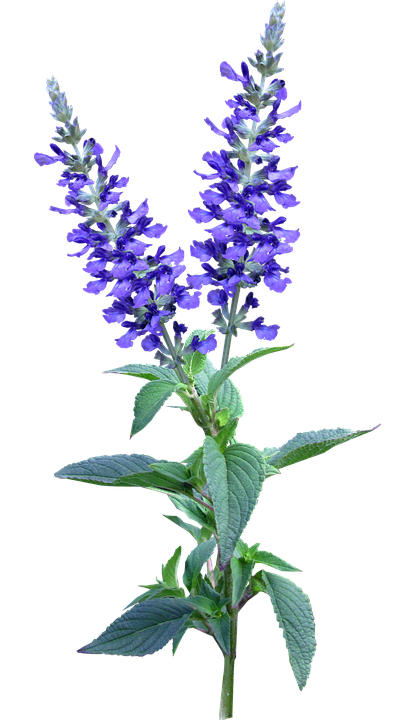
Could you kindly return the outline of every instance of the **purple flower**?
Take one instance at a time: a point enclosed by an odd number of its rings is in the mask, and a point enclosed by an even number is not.
[[[193,309],[199,305],[200,292],[190,293],[189,288],[177,284],[176,280],[185,270],[183,249],[165,254],[165,246],[161,245],[154,254],[149,253],[150,244],[138,237],[159,238],[168,228],[160,223],[153,224],[153,218],[148,216],[149,208],[146,198],[133,212],[129,202],[121,199],[122,191],[128,184],[129,178],[109,174],[121,154],[117,145],[108,163],[103,165],[103,147],[91,137],[84,142],[81,153],[78,147],[84,131],[80,131],[77,118],[70,124],[72,110],[53,77],[48,85],[54,117],[65,125],[56,128],[61,141],[74,144],[74,155],[62,151],[57,145],[51,144],[54,157],[38,153],[34,157],[38,165],[50,165],[59,161],[63,163],[63,170],[58,185],[66,189],[65,201],[67,209],[52,206],[51,210],[63,214],[79,214],[84,220],[66,238],[79,245],[78,251],[68,255],[78,257],[90,254],[84,270],[92,276],[85,289],[87,293],[98,295],[112,283],[107,296],[113,298],[112,305],[102,311],[107,323],[119,322],[128,331],[115,342],[121,347],[131,347],[137,336],[150,332],[143,342],[144,347],[151,350],[160,345],[155,339],[161,332],[160,322],[174,316],[177,308]],[[211,159],[219,168],[222,178],[232,177],[227,156],[216,153]],[[207,208],[210,218],[221,218],[221,210]],[[230,139],[234,134],[231,121],[227,120],[224,126]],[[97,173],[96,182],[89,176],[93,166]],[[133,320],[125,320],[126,316],[134,316]],[[80,172],[76,172],[76,165],[80,164]],[[224,192],[220,197],[222,202],[226,196]],[[111,223],[116,217],[116,225]]]
[[[198,260],[203,273],[199,275],[187,273],[185,280],[189,287],[194,289],[211,288],[206,294],[206,300],[215,310],[211,313],[220,334],[237,336],[236,328],[253,332],[257,339],[271,341],[278,336],[281,326],[277,324],[266,325],[262,316],[246,323],[243,318],[253,308],[246,303],[241,306],[230,326],[228,304],[239,300],[241,291],[257,287],[261,282],[268,291],[279,295],[284,293],[294,282],[289,276],[291,268],[278,262],[282,256],[292,253],[302,231],[283,227],[288,220],[283,213],[271,219],[266,214],[293,209],[301,204],[299,198],[290,191],[294,188],[290,183],[299,169],[299,165],[281,168],[277,149],[295,139],[280,122],[301,112],[303,108],[302,101],[283,111],[281,107],[290,95],[284,79],[276,77],[265,87],[266,79],[283,70],[278,64],[283,54],[278,52],[273,56],[272,50],[281,46],[282,12],[275,4],[271,10],[271,21],[265,25],[265,33],[260,37],[267,52],[255,50],[255,57],[248,56],[249,64],[242,59],[239,72],[226,60],[222,60],[218,68],[219,77],[241,85],[242,90],[224,102],[232,111],[222,119],[219,127],[208,115],[202,120],[216,136],[224,139],[231,149],[209,150],[200,157],[213,171],[208,173],[193,171],[195,176],[208,182],[207,188],[198,194],[202,204],[188,209],[187,214],[195,224],[209,226],[206,240],[193,240],[190,247],[190,255]],[[253,78],[250,65],[262,76],[260,84]],[[269,111],[262,120],[259,114],[267,107]],[[258,168],[252,172],[252,163]]]
[[[246,300],[230,325],[228,303],[240,290],[254,288],[263,280],[266,287],[280,293],[292,281],[286,276],[289,270],[276,263],[277,256],[291,252],[300,232],[283,228],[283,216],[271,222],[264,215],[274,211],[268,197],[284,208],[294,207],[299,203],[289,191],[296,167],[278,168],[280,158],[272,152],[293,138],[278,122],[299,112],[302,103],[283,111],[280,104],[288,97],[284,81],[276,78],[264,89],[260,78],[252,77],[246,62],[241,63],[240,75],[226,61],[220,65],[221,76],[241,84],[240,91],[227,101],[231,115],[218,127],[209,118],[205,119],[211,130],[229,144],[229,149],[204,153],[203,160],[210,167],[206,173],[195,171],[209,186],[200,193],[204,206],[188,211],[196,223],[210,224],[207,241],[194,240],[190,254],[200,260],[204,273],[187,275],[187,286],[178,284],[178,279],[185,269],[182,249],[167,253],[164,244],[152,251],[144,239],[160,238],[168,226],[153,222],[146,198],[134,211],[122,196],[129,179],[109,174],[120,156],[117,145],[108,163],[103,164],[103,148],[93,137],[86,141],[80,154],[78,147],[84,132],[79,129],[77,118],[70,123],[72,110],[53,77],[49,89],[54,117],[64,125],[56,129],[61,142],[67,142],[73,155],[52,144],[53,156],[36,153],[35,160],[41,165],[52,165],[60,161],[64,168],[58,186],[65,188],[65,209],[52,206],[52,210],[61,214],[77,214],[83,222],[69,234],[68,241],[78,243],[78,251],[69,255],[80,257],[89,254],[84,270],[92,277],[85,289],[87,293],[98,294],[106,288],[112,304],[102,312],[107,323],[119,322],[127,332],[115,342],[121,347],[131,347],[135,338],[144,335],[141,345],[148,352],[156,349],[161,362],[167,365],[166,348],[161,344],[162,324],[174,317],[177,308],[192,309],[199,306],[202,286],[209,285],[208,302],[217,307],[213,314],[220,333],[236,332],[236,328],[252,329],[258,338],[270,340],[277,336],[278,325],[265,326],[262,316],[251,322],[244,322],[246,314],[259,304],[252,292],[246,292]],[[278,73],[279,55],[273,55],[281,44],[282,14],[273,10],[262,41],[267,53],[258,52],[250,63],[264,78]],[[215,335],[203,339],[195,335],[189,347],[205,354],[216,348]],[[184,352],[180,337],[187,327],[174,320],[175,353]],[[89,177],[92,167],[97,175],[95,181]]]

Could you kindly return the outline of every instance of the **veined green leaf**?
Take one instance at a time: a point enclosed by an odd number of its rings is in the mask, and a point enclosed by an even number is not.
[[[75,463],[69,464],[54,474],[56,477],[72,479],[100,485],[127,486],[126,478],[131,475],[144,475],[144,483],[148,482],[148,477],[152,477],[153,473],[149,467],[150,463],[157,462],[151,456],[134,454],[129,455],[123,454],[108,456],[100,456],[94,457]],[[143,487],[149,487],[146,485],[138,484]]]
[[[265,355],[284,350],[293,346],[286,346],[284,347],[264,348],[258,349],[245,356],[232,358],[223,368],[215,372],[209,380],[208,389],[208,394],[215,394],[226,380],[236,371],[252,361]]]
[[[195,540],[199,543],[201,533],[201,529],[198,527],[185,522],[177,516],[163,515],[168,519],[177,525],[191,534]]]
[[[197,449],[189,456],[183,461],[182,462],[187,465],[189,466],[194,464],[197,460],[201,459],[203,454],[203,448],[202,446]]]
[[[276,556],[269,552],[263,551],[257,551],[254,556],[254,562],[264,564],[272,567],[278,570],[289,572],[301,572],[299,569]]]
[[[185,637],[190,630],[194,629],[192,621],[190,618],[187,618],[173,637],[171,643],[171,657],[175,657]]]
[[[137,604],[112,623],[99,637],[78,651],[80,653],[119,655],[132,656],[142,656],[156,652],[166,645],[182,627],[192,612],[192,608],[181,599],[173,598],[163,598],[159,599],[152,599],[146,602]]]
[[[123,374],[150,380],[166,380],[174,383],[178,383],[178,377],[174,370],[160,366],[149,364],[130,364],[112,370],[104,371],[104,374]]]
[[[270,457],[270,465],[280,469],[287,466],[315,456],[321,454],[338,445],[377,429],[379,425],[364,431],[353,431],[346,429],[339,428],[331,430],[327,429],[302,433],[299,433],[285,444],[279,448],[277,452]]]
[[[219,410],[228,406],[230,413],[230,419],[242,417],[244,411],[240,393],[233,383],[228,379],[220,388],[217,398],[217,403]],[[203,370],[195,379],[195,386],[199,395],[206,395],[208,392],[208,386],[210,378],[217,372],[211,361],[207,358],[206,364]]]
[[[131,437],[142,430],[154,417],[169,397],[180,387],[180,383],[175,384],[166,380],[153,380],[142,387],[135,399],[134,412],[134,418],[131,430]]]
[[[214,601],[202,595],[194,596],[190,595],[185,600],[197,610],[207,615],[213,615],[219,611],[218,607]]]
[[[185,373],[188,377],[194,377],[200,373],[203,369],[205,365],[207,360],[207,356],[203,354],[196,350],[195,352],[189,355],[185,356],[185,363],[183,368]]]
[[[299,688],[301,691],[306,684],[310,672],[311,662],[316,648],[314,619],[308,596],[296,585],[285,577],[263,571],[261,573],[267,593],[270,597],[280,628],[282,629],[289,655],[290,662]]]
[[[230,560],[236,545],[249,519],[257,500],[264,478],[264,460],[260,451],[250,445],[240,443],[227,447],[222,454],[214,438],[206,437],[204,443],[204,469],[215,512],[218,533],[219,555],[220,569],[224,568]]]
[[[173,478],[181,482],[188,482],[189,476],[188,472],[185,466],[178,462],[160,461],[162,462],[155,462],[150,464],[150,467],[158,474],[164,477]]]
[[[219,618],[212,618],[208,620],[208,622],[214,634],[214,636],[219,644],[224,654],[230,655],[230,621],[229,616],[226,612]]]
[[[185,571],[183,577],[183,581],[188,590],[191,591],[203,566],[211,556],[216,546],[216,542],[214,538],[210,538],[210,539],[202,543],[192,550],[185,562]]]
[[[165,562],[161,563],[161,577],[167,588],[179,588],[179,567],[182,557],[183,549],[182,545],[178,545],[175,549],[171,556]]]
[[[177,509],[185,513],[190,519],[211,531],[213,534],[215,531],[214,515],[210,510],[206,510],[189,497],[180,497],[171,495],[170,499]]]
[[[253,571],[254,562],[245,562],[235,557],[231,557],[231,569],[233,582],[232,603],[232,607],[236,607],[241,600],[244,592],[248,584]]]
[[[217,434],[214,439],[218,445],[221,451],[223,451],[228,443],[232,440],[235,434],[237,428],[238,422],[238,418],[229,421]]]
[[[172,597],[185,598],[185,591],[181,588],[166,588],[162,585],[158,583],[158,586],[148,590],[135,598],[125,609],[129,608],[136,604],[147,601],[152,599],[168,597]]]

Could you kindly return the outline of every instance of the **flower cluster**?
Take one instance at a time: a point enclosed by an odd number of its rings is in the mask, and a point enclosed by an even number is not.
[[[300,230],[284,228],[287,218],[283,215],[270,219],[263,214],[277,211],[274,204],[286,211],[301,203],[289,190],[298,166],[278,168],[281,158],[275,151],[295,138],[278,122],[301,112],[302,102],[280,113],[280,107],[288,97],[287,83],[277,77],[266,86],[266,79],[283,71],[279,64],[284,53],[278,51],[283,42],[285,4],[277,0],[272,6],[260,38],[265,51],[255,50],[255,55],[242,60],[239,74],[226,59],[219,64],[219,75],[243,88],[224,103],[232,110],[217,126],[207,115],[203,120],[215,135],[224,139],[231,148],[205,152],[201,158],[214,172],[209,173],[193,172],[196,176],[208,182],[208,187],[198,194],[203,205],[188,209],[187,214],[197,225],[218,222],[207,231],[208,239],[191,243],[188,255],[197,259],[203,271],[200,276],[187,272],[183,247],[167,253],[165,244],[155,246],[149,241],[162,238],[170,226],[154,221],[146,196],[133,211],[129,200],[123,197],[132,178],[111,172],[122,155],[121,147],[115,145],[109,159],[104,163],[105,148],[95,137],[85,137],[88,128],[81,128],[66,95],[54,74],[47,77],[44,84],[51,116],[56,123],[49,147],[53,154],[36,151],[31,158],[40,167],[62,164],[63,168],[55,185],[65,190],[62,206],[48,205],[50,212],[66,215],[77,215],[82,219],[66,234],[66,241],[80,247],[66,257],[86,260],[83,271],[91,278],[82,289],[85,294],[110,298],[112,302],[100,312],[105,323],[119,325],[126,331],[114,341],[119,350],[129,350],[140,337],[142,350],[154,353],[158,362],[172,368],[183,364],[183,356],[196,350],[206,354],[217,350],[217,335],[195,336],[185,349],[182,338],[190,328],[175,320],[178,309],[194,310],[200,307],[203,288],[210,287],[205,298],[213,310],[213,325],[225,338],[224,355],[227,362],[230,337],[237,337],[239,329],[252,332],[257,339],[272,342],[279,334],[281,326],[276,323],[267,325],[263,316],[245,320],[249,312],[262,304],[251,290],[261,282],[271,292],[282,294],[292,283],[289,266],[282,266],[277,258],[291,253],[301,234]],[[260,84],[251,76],[251,65],[261,77]],[[174,346],[166,327],[170,321],[173,327]],[[248,291],[239,310],[238,305],[243,289]],[[262,120],[259,113],[268,108],[269,112]],[[61,145],[69,145],[73,150],[65,150]],[[95,167],[96,179],[90,175]],[[258,168],[252,172],[252,163]]]
[[[187,269],[184,249],[180,247],[166,254],[166,246],[160,243],[155,250],[149,240],[161,239],[170,226],[154,222],[147,197],[133,210],[129,200],[122,198],[131,178],[110,172],[122,155],[122,149],[116,144],[106,164],[102,158],[106,150],[96,138],[85,138],[80,149],[79,143],[87,133],[87,128],[80,129],[77,116],[73,117],[73,110],[56,77],[52,75],[45,81],[45,90],[49,98],[50,115],[57,122],[52,138],[49,147],[53,154],[35,151],[31,158],[41,168],[61,163],[66,169],[61,172],[55,186],[65,190],[63,206],[49,205],[49,211],[61,215],[77,215],[83,219],[66,234],[66,242],[81,246],[75,253],[65,253],[68,258],[87,259],[82,271],[91,278],[81,290],[88,295],[98,296],[110,287],[104,297],[113,298],[112,302],[101,311],[102,319],[109,324],[118,324],[127,331],[114,342],[120,350],[130,350],[137,338],[142,338],[141,347],[146,353],[157,350],[160,362],[171,367],[176,365],[162,341],[164,327],[160,324],[173,320],[178,309],[194,310],[200,307],[201,292],[190,292],[186,286],[177,282]],[[211,336],[205,341],[194,338],[184,354],[198,350],[204,354],[217,349],[217,339]],[[174,335],[186,333],[190,328],[174,321]],[[97,171],[96,181],[89,174],[95,166]],[[74,151],[66,151],[60,144],[70,145]],[[111,221],[118,217],[120,211],[120,217],[114,226]]]
[[[266,52],[259,51],[248,61],[261,75],[260,85],[255,82],[246,63],[242,62],[240,75],[226,62],[220,63],[221,76],[242,84],[242,91],[226,102],[233,113],[224,119],[221,130],[208,118],[204,119],[212,131],[227,141],[230,149],[205,153],[202,158],[214,172],[205,174],[195,171],[202,179],[211,181],[208,191],[200,192],[204,207],[191,209],[188,214],[198,223],[219,222],[205,231],[211,236],[204,242],[194,241],[190,254],[201,261],[203,274],[188,275],[188,284],[198,290],[205,285],[214,286],[207,296],[208,301],[219,309],[214,312],[215,322],[221,333],[236,332],[237,327],[254,331],[259,339],[273,340],[279,329],[278,325],[265,326],[263,316],[251,322],[244,322],[248,310],[258,307],[258,302],[251,291],[238,314],[230,319],[228,304],[229,298],[236,296],[235,305],[241,288],[251,289],[263,279],[265,286],[276,292],[283,292],[291,281],[287,276],[289,268],[283,266],[279,257],[292,251],[292,244],[299,238],[299,231],[284,229],[285,218],[282,214],[272,220],[264,216],[267,211],[277,212],[274,203],[285,209],[296,206],[298,202],[294,195],[288,193],[296,168],[278,169],[280,158],[272,152],[293,138],[278,122],[300,111],[301,103],[283,112],[279,112],[281,103],[288,96],[284,80],[275,79],[265,88],[266,78],[282,71],[278,66],[282,53],[275,54],[282,44],[284,5],[276,2],[261,40]],[[265,107],[271,108],[266,118],[261,121],[260,114]],[[258,167],[252,172],[253,165]]]

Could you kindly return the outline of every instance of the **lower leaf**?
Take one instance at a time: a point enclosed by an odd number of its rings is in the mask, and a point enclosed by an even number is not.
[[[191,607],[181,599],[171,598],[153,599],[135,606],[115,621],[96,639],[82,648],[77,652],[88,654],[100,654],[134,656],[142,656],[156,652],[165,646],[180,630],[193,611]]]
[[[264,571],[260,572],[266,593],[270,596],[279,625],[283,632],[293,672],[300,690],[304,688],[310,673],[311,662],[316,648],[314,619],[308,596],[293,582],[283,577]]]

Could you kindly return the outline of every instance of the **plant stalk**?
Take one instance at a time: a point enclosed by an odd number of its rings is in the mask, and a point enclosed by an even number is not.
[[[237,311],[237,308],[241,287],[238,283],[236,292],[232,299],[229,317],[227,331],[224,344],[221,368],[228,362],[232,337],[231,327],[234,323]]]
[[[233,717],[233,701],[234,679],[234,674],[236,654],[237,634],[238,610],[231,607],[231,600],[226,607],[230,617],[230,655],[224,655],[224,669],[222,685],[219,720],[226,720]],[[229,563],[224,571],[224,591],[226,597],[232,597],[232,575]]]

